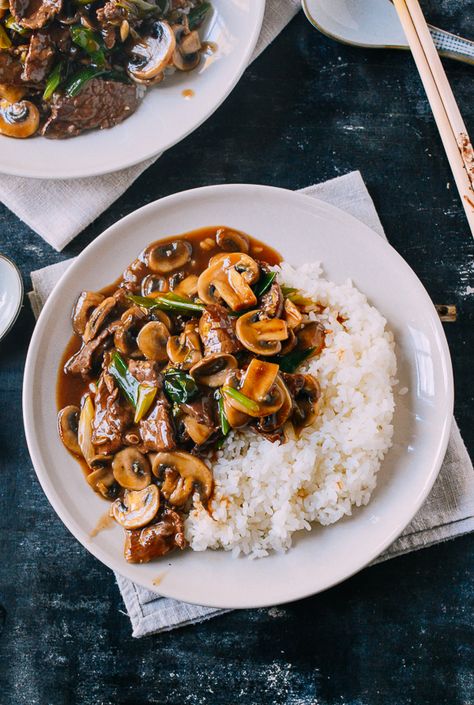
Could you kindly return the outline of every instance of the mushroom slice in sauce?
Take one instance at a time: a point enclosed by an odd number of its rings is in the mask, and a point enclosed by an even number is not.
[[[40,117],[38,109],[34,104],[29,101],[23,100],[13,103],[5,99],[0,99],[0,134],[15,138],[27,138],[35,134],[39,127]]]
[[[237,311],[254,306],[257,300],[255,295],[250,286],[257,281],[260,275],[260,268],[256,261],[245,253],[222,253],[211,258],[207,269],[202,272],[198,280],[198,296],[205,304],[214,304],[224,300],[232,310]]]
[[[294,396],[294,405],[291,419],[296,430],[299,430],[311,424],[316,417],[318,404],[321,394],[320,386],[316,379],[310,374],[302,375],[303,379],[303,384],[299,389]]]
[[[61,410],[58,415],[58,427],[60,438],[67,449],[71,452],[77,455],[82,455],[78,440],[78,428],[80,413],[80,408],[74,405],[69,405]]]
[[[107,499],[114,499],[117,495],[118,487],[111,468],[108,464],[103,464],[93,469],[87,476],[86,480],[93,490],[102,496]]]
[[[239,317],[236,324],[236,334],[241,343],[249,350],[258,355],[268,356],[278,354],[281,350],[281,341],[287,339],[288,335],[288,331],[286,322],[278,318],[269,319],[259,310],[255,310],[247,313]]]
[[[227,252],[236,252],[249,253],[249,240],[247,236],[242,233],[224,228],[219,228],[216,234],[216,242],[221,249]]]
[[[192,255],[192,246],[187,240],[178,240],[167,243],[154,245],[146,251],[147,260],[149,268],[154,272],[161,274],[166,274],[180,268],[185,266],[190,260]]]
[[[157,486],[152,484],[139,491],[125,490],[123,497],[116,499],[112,506],[112,515],[117,522],[126,529],[137,529],[145,526],[151,522],[155,517],[159,509],[160,503],[160,495]]]
[[[74,308],[72,317],[73,321],[73,329],[77,334],[83,336],[87,323],[91,311],[101,304],[105,297],[101,294],[89,291],[83,291],[78,298]]]
[[[189,369],[198,362],[202,358],[200,338],[197,329],[197,324],[191,321],[186,323],[183,331],[180,335],[172,336],[168,339],[166,348],[168,356],[172,363],[178,365],[185,370]]]
[[[189,275],[182,280],[178,285],[174,287],[173,292],[181,296],[191,298],[197,294],[197,289],[198,277],[195,275]]]
[[[173,505],[180,506],[186,503],[196,488],[198,488],[202,502],[207,501],[211,495],[213,487],[213,480],[212,473],[204,462],[195,456],[181,451],[161,452],[157,454],[154,460],[152,469],[155,476],[164,480],[161,490],[164,497]]]
[[[288,389],[279,375],[276,382],[276,384],[283,395],[283,402],[279,410],[274,413],[259,419],[258,426],[261,431],[265,433],[271,433],[282,427],[287,422],[291,415],[293,408],[293,401]]]
[[[270,318],[281,317],[284,305],[284,298],[280,286],[277,282],[273,282],[270,288],[262,297],[260,303],[260,307],[266,316]]]
[[[293,329],[297,328],[302,322],[303,318],[302,314],[296,305],[289,299],[285,299],[284,306],[284,317],[287,323],[288,328]]]
[[[314,348],[312,355],[319,355],[324,347],[325,343],[325,329],[321,323],[315,321],[311,321],[304,325],[297,333],[298,343],[298,347],[303,350],[307,350],[310,348]]]
[[[175,35],[172,29],[168,23],[164,21],[155,21],[152,26],[149,34],[146,38],[141,37],[131,48],[131,58],[128,64],[128,73],[131,78],[138,83],[148,84],[162,80],[164,70],[171,62],[176,45]]]
[[[150,321],[141,329],[137,337],[137,344],[139,349],[147,359],[159,362],[164,362],[168,360],[167,349],[167,344],[170,336],[168,328],[162,322],[154,321]]]
[[[168,292],[169,288],[168,280],[166,278],[156,274],[150,274],[143,279],[141,283],[141,292],[143,296],[148,296],[154,293],[164,293]]]
[[[189,71],[195,69],[199,63],[200,59],[200,53],[202,46],[199,34],[196,30],[186,31],[183,25],[177,25],[173,27],[175,33],[176,45],[172,59],[173,64],[179,71]]]
[[[255,401],[260,402],[264,400],[267,396],[274,384],[278,375],[279,367],[277,364],[271,363],[253,358],[244,374],[241,385],[241,390],[243,394]]]
[[[90,395],[88,395],[84,398],[79,419],[78,428],[78,443],[83,457],[89,466],[96,454],[92,440],[93,424],[95,413],[94,406]]]
[[[146,456],[137,449],[133,447],[127,447],[116,454],[113,459],[112,464],[113,475],[120,486],[129,490],[143,490],[151,483],[151,471],[150,464]]]
[[[193,442],[197,445],[203,445],[212,436],[215,431],[214,427],[208,425],[200,422],[197,419],[190,415],[185,415],[183,418],[183,423],[187,433]]]
[[[106,298],[93,310],[85,327],[83,338],[84,342],[87,343],[93,339],[105,324],[116,307],[118,301],[112,296]]]
[[[215,388],[223,385],[229,370],[237,367],[237,360],[233,355],[224,353],[215,353],[205,357],[197,363],[190,369],[190,373],[198,383],[210,387]]]
[[[114,345],[119,351],[125,355],[135,355],[138,349],[137,340],[137,335],[146,322],[147,316],[139,306],[133,306],[122,314],[121,318],[121,322],[118,326],[114,334]]]

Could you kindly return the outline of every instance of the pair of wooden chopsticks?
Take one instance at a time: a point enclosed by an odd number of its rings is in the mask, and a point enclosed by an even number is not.
[[[400,19],[428,98],[445,149],[473,236],[474,236],[474,152],[468,133],[429,30],[418,0],[392,0]]]

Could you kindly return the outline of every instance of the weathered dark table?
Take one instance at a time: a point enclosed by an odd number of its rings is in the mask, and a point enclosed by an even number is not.
[[[22,430],[21,390],[24,359],[35,320],[26,302],[16,327],[0,345],[1,575],[0,702],[5,705],[196,705],[200,704],[383,705],[466,705],[474,703],[473,602],[473,535],[371,568],[326,593],[283,607],[231,613],[203,624],[135,642],[111,572],[86,552],[63,526],[44,497],[31,465]],[[432,117],[409,54],[362,50],[336,44],[315,32],[300,14],[245,75],[228,100],[206,124],[164,156],[136,182],[130,190],[59,255],[4,208],[0,209],[0,249],[19,263],[28,289],[29,271],[79,253],[100,231],[139,206],[173,192],[212,183],[257,181],[296,189],[358,168],[362,171],[391,242],[419,275],[435,302],[457,304],[459,320],[446,326],[456,377],[456,414],[469,449],[474,452],[473,410],[473,325],[474,248]],[[433,2],[429,18],[435,23],[468,35],[474,24],[474,0]],[[474,133],[474,68],[449,61],[448,72],[468,125]]]

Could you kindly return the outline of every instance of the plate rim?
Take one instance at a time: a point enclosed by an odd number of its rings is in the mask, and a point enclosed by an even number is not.
[[[209,110],[207,110],[200,120],[174,140],[169,141],[166,145],[148,150],[146,154],[142,154],[137,158],[132,158],[114,166],[103,168],[99,164],[93,169],[69,171],[59,171],[53,175],[48,172],[42,171],[43,166],[33,172],[14,165],[6,168],[0,163],[0,174],[49,181],[70,180],[108,175],[135,166],[153,158],[157,159],[164,153],[189,136],[209,119],[225,101],[238,83],[249,64],[250,58],[257,44],[261,32],[266,4],[266,0],[251,0],[259,12],[246,50],[242,55],[239,67],[233,78],[228,84],[226,89],[217,101],[211,101]]]
[[[22,277],[19,269],[15,262],[5,255],[0,253],[0,259],[6,262],[11,268],[16,275],[19,286],[19,294],[18,299],[14,313],[3,331],[0,330],[0,341],[6,337],[13,327],[20,313],[22,307],[24,295],[24,286]]]
[[[452,362],[445,332],[429,295],[416,273],[391,244],[367,225],[348,212],[323,200],[284,188],[255,184],[219,184],[206,186],[175,193],[147,204],[114,223],[89,244],[60,277],[41,312],[32,335],[25,364],[22,399],[25,435],[31,459],[38,481],[53,509],[74,537],[96,558],[109,568],[144,588],[154,591],[146,580],[141,581],[134,573],[134,565],[118,565],[116,559],[98,545],[93,543],[71,516],[55,490],[41,461],[41,453],[35,437],[31,400],[34,384],[35,350],[41,340],[43,324],[54,305],[54,294],[68,276],[81,266],[83,256],[97,247],[102,241],[112,237],[114,232],[124,226],[133,226],[134,219],[139,219],[147,212],[181,199],[192,197],[201,198],[210,193],[239,191],[268,192],[284,194],[306,206],[316,202],[338,214],[355,221],[361,225],[389,251],[391,256],[400,261],[409,276],[416,281],[420,291],[431,310],[440,346],[440,357],[446,389],[446,400],[442,423],[442,432],[438,438],[431,468],[424,481],[416,502],[411,506],[409,519],[398,521],[396,527],[384,537],[354,570],[350,570],[338,579],[329,579],[324,586],[313,590],[299,591],[288,587],[288,597],[276,600],[248,600],[237,603],[229,600],[207,602],[200,599],[198,604],[187,594],[160,588],[159,595],[200,605],[225,609],[258,608],[295,601],[324,591],[344,581],[365,568],[390,545],[397,539],[421,507],[438,476],[445,454],[449,440],[454,403],[454,386]]]

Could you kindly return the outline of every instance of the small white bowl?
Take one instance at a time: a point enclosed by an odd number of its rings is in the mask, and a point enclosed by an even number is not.
[[[6,335],[12,327],[20,311],[23,298],[23,282],[19,271],[14,263],[5,256],[0,254],[0,340]]]

